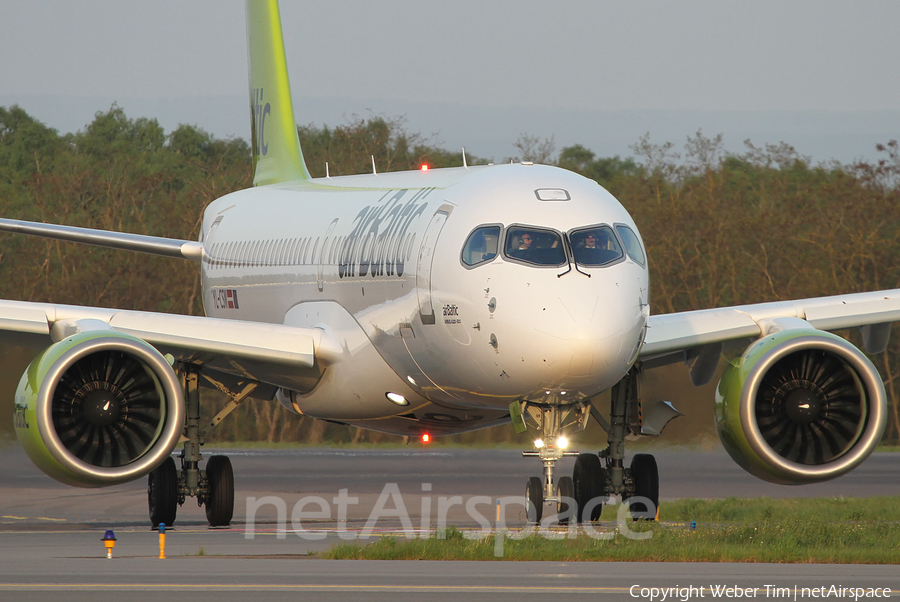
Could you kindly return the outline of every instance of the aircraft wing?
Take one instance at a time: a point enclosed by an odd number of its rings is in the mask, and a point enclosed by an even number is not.
[[[201,261],[204,247],[200,242],[94,229],[19,220],[0,218],[0,231],[38,236],[46,238],[82,243],[118,249],[142,252],[170,257]]]
[[[175,359],[201,365],[206,371],[210,370],[242,380],[252,380],[271,385],[264,390],[273,393],[274,386],[304,391],[320,377],[325,353],[322,347],[323,331],[319,329],[183,315],[4,300],[0,304],[0,340],[11,344],[41,349],[80,331],[111,329],[140,338],[157,348],[161,353],[174,355]]]
[[[887,341],[891,322],[900,321],[900,289],[780,302],[775,302],[656,315],[650,316],[645,340],[639,358],[650,365],[661,365],[681,360],[690,360],[698,356],[705,349],[711,349],[716,361],[722,346],[736,346],[765,335],[767,330],[766,321],[778,318],[796,318],[804,320],[817,329],[829,331],[861,326],[866,350],[872,353],[882,351]]]

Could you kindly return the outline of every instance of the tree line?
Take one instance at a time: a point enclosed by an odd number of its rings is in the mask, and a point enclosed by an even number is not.
[[[512,145],[513,159],[555,164],[600,182],[632,213],[647,245],[651,274],[651,307],[657,313],[900,287],[900,266],[894,259],[900,246],[900,150],[895,140],[879,145],[879,160],[815,165],[787,144],[756,146],[747,140],[743,153],[725,153],[721,136],[706,137],[700,131],[681,147],[643,137],[633,145],[634,157],[600,157],[580,144],[556,150],[554,140],[524,134]],[[129,117],[115,104],[78,133],[58,134],[18,107],[0,108],[0,216],[196,240],[203,208],[217,197],[252,185],[249,145],[242,139],[219,139],[198,128],[184,124],[167,134],[155,119]],[[0,233],[0,298],[202,314],[197,266],[190,262]],[[308,167],[314,176],[339,175],[370,172],[373,157],[379,172],[462,165],[463,155],[443,149],[437,140],[407,131],[402,120],[375,116],[351,119],[338,127],[303,125],[297,128]],[[312,443],[389,440],[393,437],[293,416],[274,403],[248,401],[212,435],[220,440],[306,441]],[[648,387],[664,398],[684,397],[692,420],[672,422],[673,434],[692,438],[712,432],[711,392],[692,390],[670,394],[671,379],[648,374]],[[900,410],[897,381],[900,338],[893,336],[887,353],[872,358],[883,376],[891,405],[886,442],[900,444]],[[14,385],[28,361],[28,353],[4,347],[3,391]],[[460,443],[486,443],[518,440],[509,428],[456,436]],[[12,392],[0,398],[0,422],[9,420]],[[468,155],[469,165],[489,162],[484,158]],[[848,332],[851,341],[860,344],[858,332]],[[586,438],[599,441],[600,434],[592,431]]]

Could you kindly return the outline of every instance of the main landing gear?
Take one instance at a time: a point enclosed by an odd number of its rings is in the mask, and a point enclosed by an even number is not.
[[[634,368],[612,390],[609,423],[588,400],[564,403],[562,396],[551,396],[545,401],[523,401],[517,408],[513,407],[513,422],[518,432],[524,432],[529,417],[541,435],[535,441],[535,450],[523,452],[523,456],[539,457],[543,464],[543,478],[530,477],[526,489],[529,522],[540,523],[545,502],[557,502],[558,523],[567,524],[572,517],[579,523],[599,520],[604,502],[612,495],[618,495],[629,505],[633,519],[656,519],[659,502],[659,476],[655,458],[649,454],[635,454],[628,469],[624,465],[626,435],[658,435],[671,418],[682,415],[667,402],[659,402],[653,406],[649,417],[643,416],[639,392],[639,370]],[[608,435],[608,447],[596,454],[567,451],[568,439],[564,432],[570,435],[585,428],[588,416],[592,416]],[[553,472],[556,461],[566,456],[576,456],[572,478],[562,476],[554,487]],[[571,508],[567,498],[574,502]]]
[[[181,470],[177,470],[175,460],[170,456],[149,475],[148,490],[148,502],[151,525],[155,527],[162,523],[169,527],[174,523],[178,506],[183,505],[187,497],[196,497],[199,506],[205,506],[207,519],[211,527],[227,526],[233,517],[234,499],[234,476],[229,458],[225,456],[212,456],[207,460],[205,471],[198,468],[202,459],[200,448],[209,429],[217,425],[250,395],[257,385],[251,382],[239,393],[232,392],[223,384],[200,372],[199,367],[191,364],[182,364],[179,368],[187,411],[187,419],[183,436],[184,446],[180,454]],[[221,391],[230,396],[231,400],[201,431],[199,381],[201,376]]]

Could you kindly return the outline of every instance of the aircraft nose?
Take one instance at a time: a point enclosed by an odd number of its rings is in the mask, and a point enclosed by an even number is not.
[[[568,376],[587,376],[606,369],[620,355],[622,332],[626,328],[618,307],[609,303],[602,303],[600,297],[584,297],[573,299],[559,299],[560,310],[557,315],[561,329],[566,334],[568,351],[572,354],[568,372]]]
[[[556,355],[555,371],[560,377],[591,380],[603,374],[614,374],[617,380],[627,368],[641,328],[643,319],[637,298],[630,304],[617,297],[585,296],[555,299],[540,312],[548,317],[535,327],[545,335],[546,353]]]

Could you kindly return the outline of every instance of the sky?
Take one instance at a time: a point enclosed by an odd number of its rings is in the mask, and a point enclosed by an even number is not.
[[[787,142],[816,161],[875,156],[874,144],[900,138],[900,80],[897,76],[896,24],[900,21],[900,3],[891,1],[836,2],[825,0],[726,2],[704,0],[611,2],[603,0],[461,0],[438,2],[404,0],[305,2],[282,0],[282,17],[297,120],[300,124],[340,125],[355,115],[405,117],[407,129],[447,148],[465,147],[476,156],[499,159],[516,153],[512,145],[521,133],[555,140],[557,148],[580,142],[601,156],[632,154],[628,147],[648,132],[652,141],[681,143],[698,129],[710,137],[722,132],[728,148],[738,152],[748,136],[755,144]],[[244,3],[236,0],[124,1],[3,0],[0,24],[0,106],[18,105],[60,132],[77,131],[115,101],[131,117],[155,117],[169,131],[180,123],[194,124],[218,136],[249,136]]]

